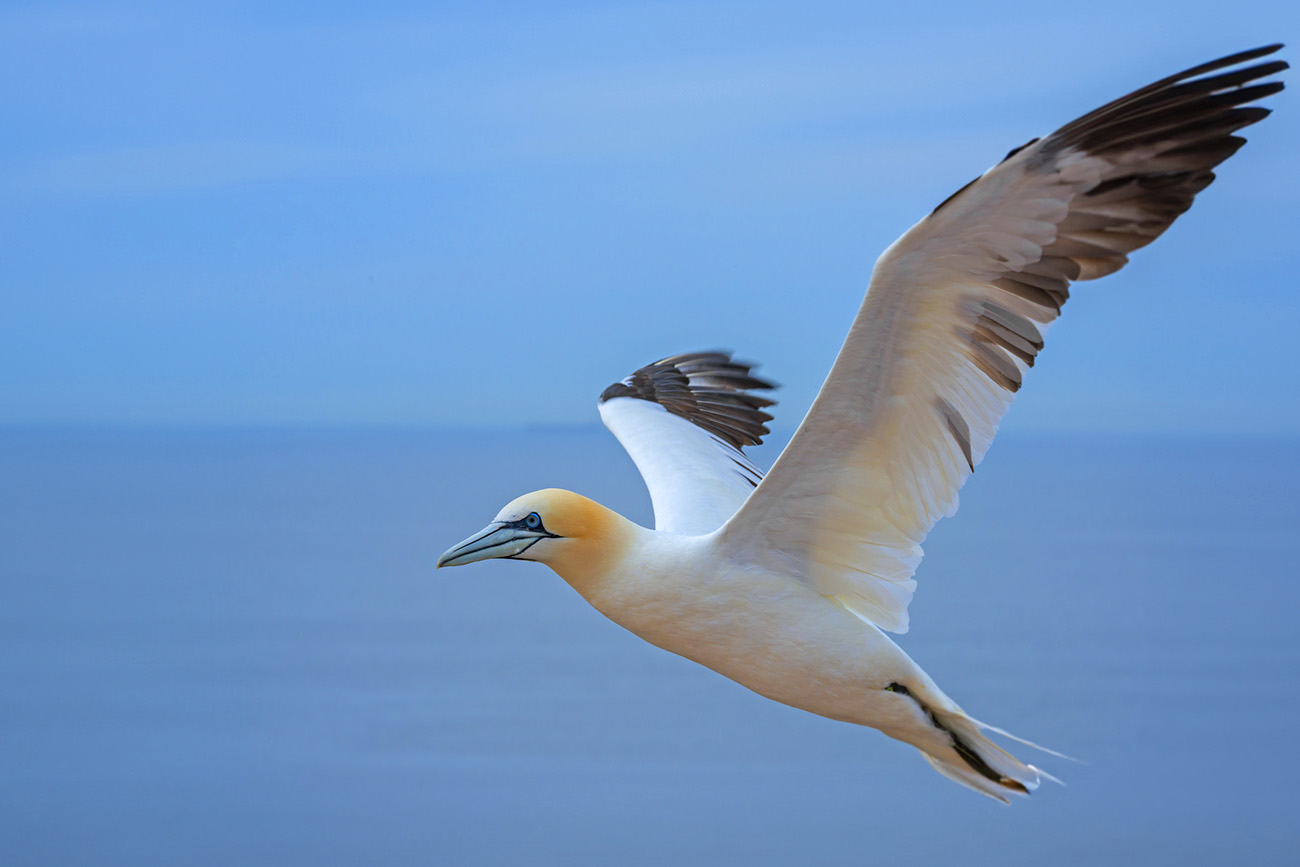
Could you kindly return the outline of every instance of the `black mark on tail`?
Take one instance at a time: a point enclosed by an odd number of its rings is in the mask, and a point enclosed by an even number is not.
[[[884,690],[912,698],[927,715],[934,726],[948,735],[954,750],[971,768],[982,776],[1006,788],[1028,795],[1030,791],[1019,781],[1003,776],[993,769],[981,756],[940,720],[936,713],[913,696],[905,685],[892,681]]]

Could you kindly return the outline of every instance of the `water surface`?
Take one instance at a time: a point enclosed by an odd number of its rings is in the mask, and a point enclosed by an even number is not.
[[[1006,809],[942,779],[910,748],[868,731],[779,706],[642,642],[601,618],[544,566],[500,561],[434,573],[434,559],[520,492],[552,485],[574,488],[646,523],[649,503],[630,462],[602,430],[477,431],[21,431],[0,432],[0,846],[5,864],[720,864],[1224,864],[1289,860],[1300,842],[1291,774],[1300,758],[1293,732],[1300,705],[1298,439],[1003,437],[964,493],[962,511],[931,535],[904,647],[973,715],[1083,759],[1082,764],[1032,757],[1066,780]]]

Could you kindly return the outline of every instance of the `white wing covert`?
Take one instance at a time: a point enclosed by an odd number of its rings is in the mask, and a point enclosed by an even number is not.
[[[1128,253],[1156,239],[1215,177],[1211,170],[1245,143],[1232,133],[1267,116],[1268,109],[1244,105],[1281,90],[1280,82],[1251,83],[1288,66],[1279,60],[1207,75],[1273,53],[1279,45],[1222,58],[1156,82],[1017,149],[975,181],[957,192],[888,248],[875,265],[868,292],[825,384],[792,441],[767,476],[719,535],[731,556],[796,574],[864,619],[890,631],[904,632],[923,538],[938,519],[956,511],[959,489],[984,455],[1067,295],[1070,281],[1098,278],[1122,268]]]
[[[760,444],[772,416],[762,410],[775,402],[750,391],[774,388],[773,384],[750,374],[751,366],[735,361],[726,352],[701,352],[671,356],[648,365],[603,391],[598,406],[603,422],[622,444],[638,468],[651,494],[657,531],[700,536],[714,531],[732,516],[762,479],[762,474],[743,453],[744,446]]]

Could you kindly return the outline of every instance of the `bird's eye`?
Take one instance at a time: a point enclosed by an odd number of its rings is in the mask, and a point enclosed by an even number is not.
[[[535,512],[529,514],[524,520],[524,525],[529,529],[538,529],[542,524],[541,516]]]

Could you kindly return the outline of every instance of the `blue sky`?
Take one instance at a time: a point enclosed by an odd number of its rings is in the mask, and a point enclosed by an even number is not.
[[[808,406],[846,331],[876,256],[912,222],[1015,145],[1158,76],[1249,46],[1300,39],[1300,13],[1289,3],[1100,2],[1077,4],[649,3],[282,4],[10,3],[0,8],[0,191],[7,206],[0,213],[0,423],[374,423],[478,425],[591,422],[597,393],[635,367],[671,352],[728,346],[783,384],[781,422],[791,427]],[[1079,287],[1004,428],[1300,432],[1300,382],[1296,360],[1300,112],[1290,87],[1189,214],[1118,276]]]

